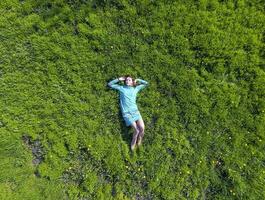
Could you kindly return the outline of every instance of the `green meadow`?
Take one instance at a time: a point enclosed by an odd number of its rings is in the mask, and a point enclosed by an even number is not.
[[[0,192],[0,200],[88,200],[92,199],[99,200],[228,200],[234,199],[251,200],[265,200],[265,7],[264,0],[89,0],[0,0]],[[125,126],[119,107],[119,92],[107,86],[107,82],[127,74],[148,81],[149,85],[138,94],[137,104],[145,124],[145,134],[141,146],[132,152],[129,148],[134,129]]]

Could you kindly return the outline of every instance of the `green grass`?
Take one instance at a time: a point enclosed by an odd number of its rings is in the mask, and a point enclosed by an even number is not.
[[[0,199],[160,199],[264,199],[265,169],[264,137],[265,117],[265,50],[265,18],[263,2],[256,0],[220,1],[214,0],[192,1],[140,1],[112,0],[108,1],[90,0],[75,1],[65,0],[48,1],[32,0],[6,0],[0,2],[0,90],[0,192]],[[133,132],[131,128],[126,127],[120,112],[118,92],[107,87],[108,81],[130,73],[135,78],[141,78],[149,82],[149,86],[138,94],[137,104],[145,123],[145,134],[142,146],[134,152],[129,151]],[[43,156],[38,165],[32,162],[39,156]],[[30,144],[26,143],[23,137],[30,138]],[[40,145],[34,146],[38,140]]]

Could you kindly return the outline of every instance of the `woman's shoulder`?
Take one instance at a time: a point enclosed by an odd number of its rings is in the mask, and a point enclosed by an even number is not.
[[[123,85],[125,86],[122,86],[120,91],[124,93],[131,93],[135,91],[135,87],[130,87]]]

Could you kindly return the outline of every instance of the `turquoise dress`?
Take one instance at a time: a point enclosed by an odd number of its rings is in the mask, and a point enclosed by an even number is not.
[[[128,126],[129,126],[135,121],[142,118],[142,117],[138,109],[136,102],[137,93],[148,85],[148,82],[144,80],[140,79],[136,79],[138,83],[139,82],[142,84],[135,86],[137,87],[132,86],[122,85],[116,84],[120,81],[118,79],[114,79],[108,83],[108,86],[119,91],[120,97],[120,106],[123,118],[124,118],[127,127]]]

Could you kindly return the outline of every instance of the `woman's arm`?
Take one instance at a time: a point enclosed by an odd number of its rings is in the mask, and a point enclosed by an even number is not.
[[[142,79],[135,79],[135,81],[140,83],[140,85],[136,86],[136,88],[137,92],[141,90],[147,86],[148,85],[150,84],[146,81]]]
[[[148,83],[148,82],[142,79],[135,79],[136,81],[142,83],[140,84],[144,84],[147,85]]]
[[[122,86],[118,84],[117,84],[120,80],[124,80],[124,77],[119,77],[121,78],[117,78],[113,80],[108,83],[108,86],[114,89],[121,90],[121,88]]]

